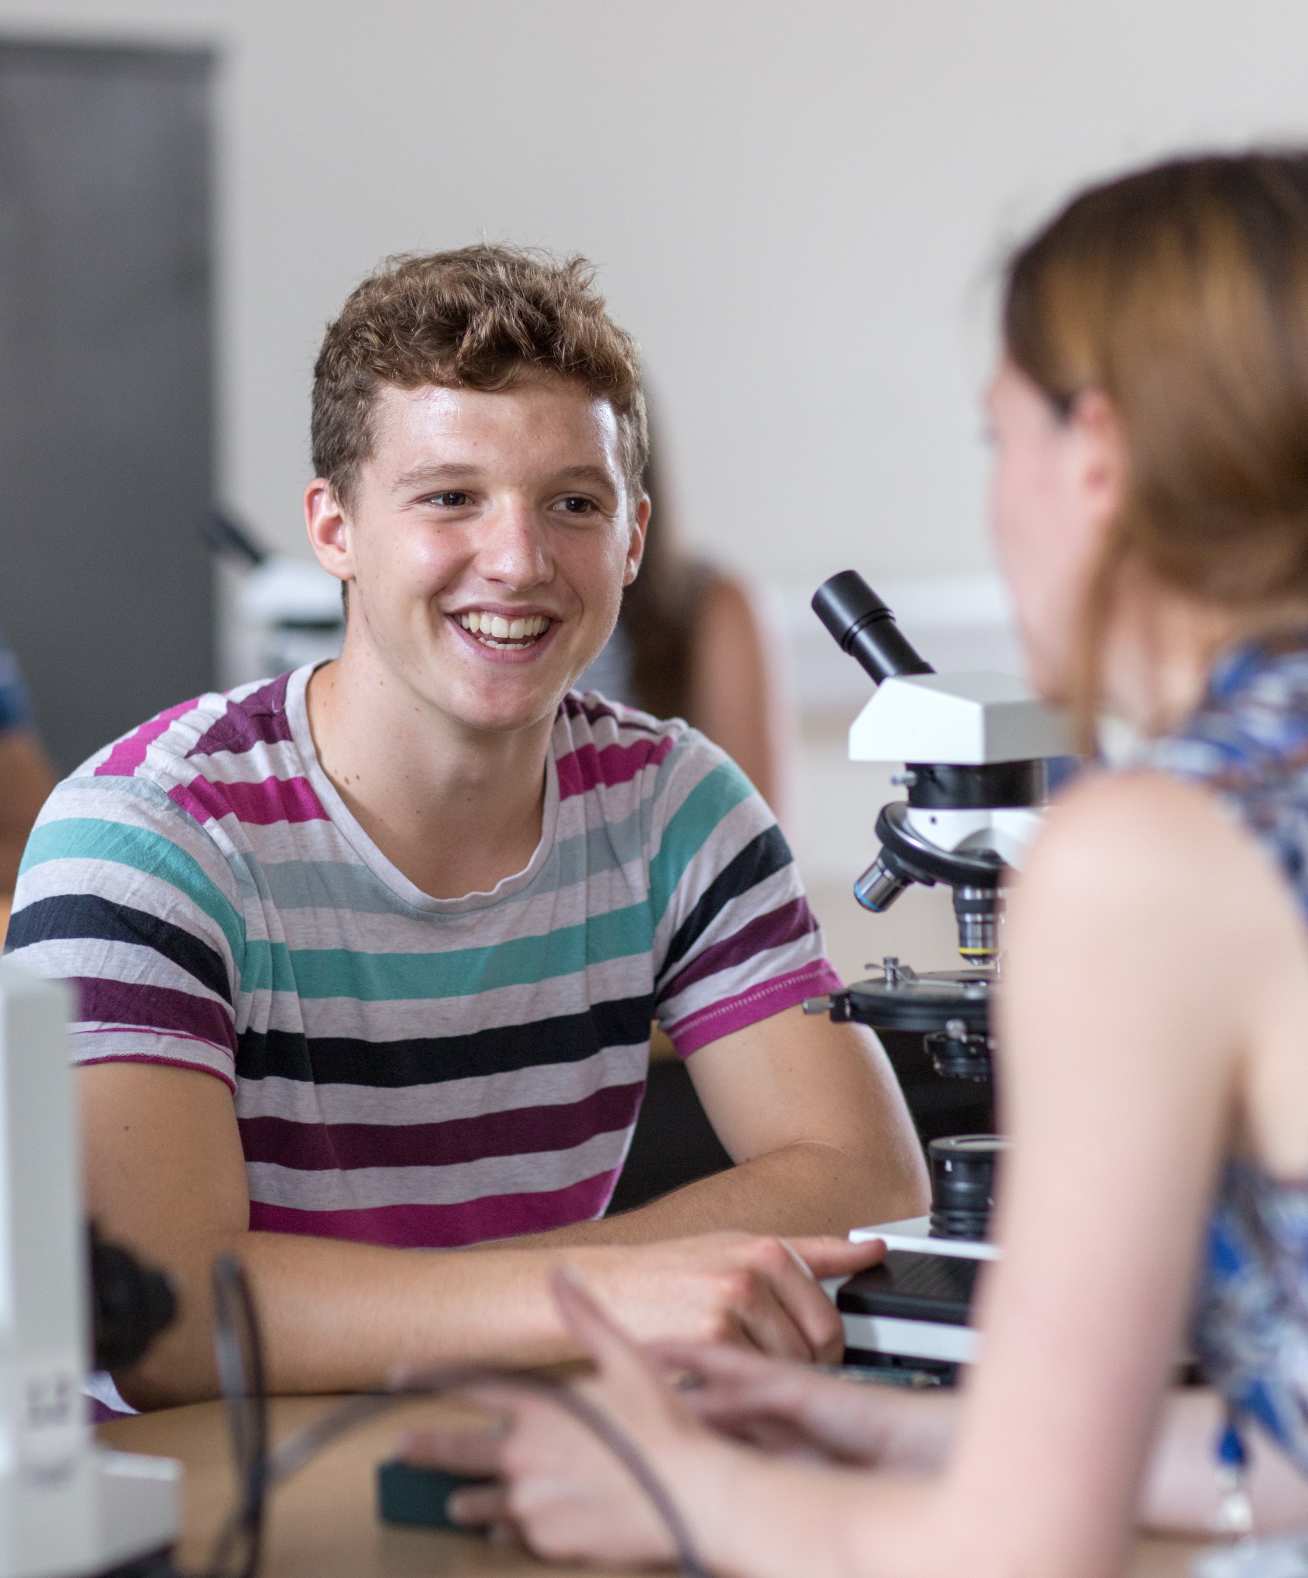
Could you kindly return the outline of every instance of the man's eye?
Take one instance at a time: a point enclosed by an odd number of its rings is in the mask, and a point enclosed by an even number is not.
[[[461,508],[470,502],[470,495],[461,490],[445,490],[428,496],[427,502],[436,504],[445,508]]]
[[[559,502],[566,513],[579,515],[594,512],[597,507],[593,500],[580,496],[566,496]]]

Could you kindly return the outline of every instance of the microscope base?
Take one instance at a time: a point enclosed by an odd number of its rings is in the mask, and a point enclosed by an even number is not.
[[[996,1246],[980,1241],[931,1238],[929,1219],[925,1216],[852,1231],[851,1241],[883,1240],[889,1253],[886,1265],[847,1280],[837,1295],[847,1350],[853,1355],[883,1355],[952,1364],[973,1362],[977,1351],[977,1335],[967,1319],[977,1263],[998,1258]],[[924,1291],[920,1285],[925,1279],[931,1285]],[[949,1262],[963,1262],[956,1269]]]
[[[180,1468],[172,1461],[95,1449],[75,1466],[66,1483],[42,1490],[21,1482],[17,1473],[0,1474],[0,1578],[143,1578],[173,1570],[165,1563],[178,1529]]]

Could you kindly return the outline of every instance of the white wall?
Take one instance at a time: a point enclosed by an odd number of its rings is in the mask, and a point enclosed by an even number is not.
[[[1293,0],[1101,0],[1093,7],[1042,0],[514,0],[0,0],[0,30],[211,39],[227,51],[220,79],[220,476],[225,501],[279,546],[300,552],[299,494],[307,472],[307,382],[321,328],[353,282],[387,252],[502,237],[588,253],[597,263],[615,314],[642,338],[658,390],[660,435],[676,485],[668,510],[690,541],[775,584],[798,627],[813,584],[847,563],[921,601],[925,579],[986,572],[976,392],[990,353],[990,291],[1002,247],[1078,181],[1164,150],[1193,144],[1308,135],[1308,8]],[[851,804],[832,815],[834,735],[817,733],[795,834],[824,872],[856,871],[868,853]],[[858,676],[817,638],[806,659],[841,708],[857,702]],[[820,802],[821,845],[805,824]]]
[[[1308,9],[1292,0],[1101,0],[1095,7],[1032,0],[588,0],[208,0],[0,0],[0,28],[209,37],[224,45],[220,275],[222,479],[229,502],[284,546],[299,546],[309,364],[323,325],[351,284],[387,251],[505,237],[584,251],[596,260],[616,314],[642,337],[661,396],[661,436],[675,463],[678,523],[739,567],[804,584],[851,559],[884,576],[984,568],[975,391],[988,351],[987,281],[1003,243],[1077,180],[1175,145],[1308,133]]]

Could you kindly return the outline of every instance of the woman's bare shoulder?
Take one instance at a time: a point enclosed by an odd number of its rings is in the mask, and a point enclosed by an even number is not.
[[[1019,886],[1023,904],[1068,912],[1075,909],[1086,925],[1101,930],[1127,926],[1138,943],[1152,924],[1166,924],[1174,940],[1207,947],[1226,944],[1236,933],[1248,940],[1257,916],[1278,930],[1292,912],[1286,886],[1263,849],[1211,788],[1154,770],[1085,773],[1056,799],[1033,846]]]

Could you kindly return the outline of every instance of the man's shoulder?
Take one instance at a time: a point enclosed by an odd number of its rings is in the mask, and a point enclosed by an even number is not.
[[[54,850],[67,838],[88,843],[87,853],[102,853],[123,839],[182,843],[189,851],[210,850],[212,832],[219,823],[271,820],[270,804],[280,817],[293,816],[282,803],[290,798],[298,802],[307,796],[287,711],[288,674],[221,692],[206,693],[162,710],[96,752],[57,785],[41,813],[29,849],[30,858],[38,847]]]
[[[682,718],[662,719],[593,691],[568,691],[561,703],[553,742],[563,795],[591,790],[613,790],[635,785],[646,791],[670,778],[672,770],[687,767],[694,773],[708,772],[728,758]]]
[[[246,776],[250,760],[293,740],[286,704],[290,673],[221,692],[209,692],[172,705],[132,728],[89,757],[70,777],[77,779],[154,781],[169,789],[175,783],[192,777],[202,768],[210,777]]]

